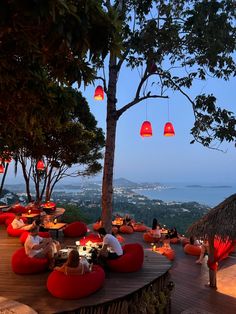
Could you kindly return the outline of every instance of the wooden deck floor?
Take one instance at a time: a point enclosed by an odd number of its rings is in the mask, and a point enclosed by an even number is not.
[[[196,264],[195,262],[197,258],[192,256],[185,255],[181,245],[172,245],[176,252],[176,259],[170,272],[172,279],[175,283],[175,287],[172,298],[172,314],[178,314],[189,308],[188,314],[194,314],[198,313],[196,309],[204,310],[216,314],[236,314],[236,257],[230,257],[220,263],[217,275],[218,284],[217,282],[218,290],[216,291],[204,286],[208,281],[208,268],[206,264],[207,260],[207,256],[202,266]]]
[[[48,292],[45,284],[47,279],[48,273],[34,275],[24,276],[17,275],[12,272],[10,263],[12,254],[16,249],[20,247],[19,239],[15,238],[11,238],[6,235],[5,227],[0,226],[0,296],[15,300],[28,305],[35,309],[38,313],[43,314],[56,313],[69,311],[87,304],[97,304],[109,301],[127,294],[138,289],[167,271],[171,264],[163,257],[148,250],[142,239],[142,233],[136,233],[126,236],[126,243],[135,242],[139,242],[143,244],[145,248],[145,260],[144,267],[140,272],[132,274],[125,274],[107,273],[105,286],[101,290],[85,299],[67,301],[54,298]],[[181,245],[172,245],[176,252],[176,258],[170,271],[172,280],[176,283],[172,295],[172,314],[179,314],[183,312],[187,314],[198,314],[200,309],[213,314],[232,314],[236,313],[236,258],[228,258],[221,264],[217,275],[218,281],[218,290],[216,291],[205,287],[204,285],[208,280],[208,270],[205,262],[202,266],[195,264],[195,257],[185,255]],[[72,244],[71,240],[65,240],[68,244]]]
[[[63,300],[52,297],[47,290],[46,286],[46,282],[49,272],[45,273],[32,275],[17,275],[11,271],[11,257],[13,252],[21,246],[18,238],[14,238],[8,237],[5,231],[5,227],[1,226],[0,233],[0,296],[20,302],[31,307],[40,314],[49,314],[69,311],[86,306],[91,306],[115,300],[131,294],[143,287],[149,285],[152,281],[166,273],[171,268],[171,263],[162,256],[157,255],[149,249],[145,249],[145,259],[143,268],[138,272],[125,274],[110,272],[106,274],[105,284],[103,288],[94,294],[86,298],[78,300]],[[141,242],[141,234],[136,233],[127,238],[126,243],[133,242]],[[75,239],[64,239],[67,245],[71,245],[75,243]]]

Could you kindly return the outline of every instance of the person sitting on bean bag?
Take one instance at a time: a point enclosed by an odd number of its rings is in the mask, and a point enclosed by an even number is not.
[[[160,239],[161,237],[161,233],[160,226],[156,218],[154,218],[153,221],[152,225],[152,229],[149,230],[149,232],[152,236],[154,238]]]
[[[116,237],[111,234],[107,234],[106,230],[104,228],[100,228],[98,231],[99,236],[103,239],[103,245],[101,251],[99,252],[99,256],[106,259],[114,259],[118,258],[123,255],[123,250],[121,245]]]
[[[66,275],[83,275],[86,273],[91,272],[92,268],[93,265],[88,263],[87,259],[83,257],[80,257],[78,251],[73,249],[73,250],[70,251],[67,261],[60,267],[56,267],[53,269],[62,272]]]
[[[168,234],[170,239],[177,238],[178,238],[178,233],[176,227],[172,228],[172,229],[168,231]]]
[[[13,229],[16,229],[29,230],[33,227],[35,226],[35,222],[34,222],[31,224],[25,224],[23,220],[21,218],[22,214],[19,212],[17,213],[15,213],[15,217],[11,224]]]
[[[53,269],[55,265],[55,259],[54,255],[58,253],[58,252],[61,248],[60,243],[57,241],[51,239],[53,238],[43,238],[38,235],[39,230],[39,226],[35,225],[30,231],[30,232],[26,240],[24,245],[25,249],[25,253],[30,257],[39,258],[48,258],[49,262],[49,269]]]

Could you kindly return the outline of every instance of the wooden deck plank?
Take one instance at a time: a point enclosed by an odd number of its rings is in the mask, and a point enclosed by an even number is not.
[[[124,274],[118,273],[107,273],[105,286],[98,292],[86,298],[79,300],[63,300],[52,297],[48,292],[45,284],[49,273],[24,276],[17,275],[12,272],[10,263],[12,254],[16,249],[20,247],[19,239],[15,238],[11,238],[6,235],[5,228],[1,226],[0,229],[0,295],[28,305],[33,308],[41,314],[49,314],[72,310],[83,306],[103,303],[126,295],[150,282],[167,271],[170,266],[170,262],[158,254],[151,252],[149,246],[142,241],[142,233],[136,233],[126,236],[126,243],[138,242],[144,245],[145,251],[145,261],[143,269],[137,273]],[[185,255],[182,246],[178,244],[172,246],[175,250],[176,254],[176,258],[170,271],[171,278],[175,283],[175,287],[172,293],[172,314],[179,314],[185,310],[190,309],[201,309],[214,314],[236,314],[236,259],[230,258],[226,259],[220,266],[218,273],[218,291],[205,288],[204,284],[208,282],[208,269],[205,261],[202,266],[195,264],[195,257]],[[72,245],[75,240],[65,239],[66,245]]]
[[[145,249],[144,267],[137,273],[118,273],[108,272],[106,275],[105,284],[103,288],[94,294],[83,299],[77,300],[64,300],[55,298],[49,294],[46,287],[46,283],[49,272],[38,274],[21,276],[13,273],[11,269],[11,257],[13,252],[21,246],[18,238],[11,238],[6,235],[5,227],[1,226],[0,233],[0,275],[1,279],[0,284],[0,295],[7,298],[15,300],[28,305],[41,314],[50,314],[69,310],[73,310],[85,306],[91,306],[108,302],[124,297],[132,293],[149,284],[154,280],[168,271],[172,264],[162,256],[158,256],[149,249]],[[129,237],[127,242],[141,242],[141,234],[138,235],[134,234],[133,237]],[[63,239],[66,245],[73,245],[75,241],[74,239]]]

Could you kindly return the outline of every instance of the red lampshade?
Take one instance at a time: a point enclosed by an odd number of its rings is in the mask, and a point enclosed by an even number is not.
[[[4,173],[4,167],[1,163],[0,166],[0,173]]]
[[[37,163],[36,168],[38,171],[44,171],[45,167],[44,162],[41,160],[40,159]]]
[[[164,136],[174,136],[175,134],[174,128],[171,122],[167,122],[164,127]]]
[[[152,127],[150,122],[148,121],[144,121],[141,127],[140,131],[140,135],[143,137],[151,137],[152,135]]]
[[[7,162],[5,163],[10,163],[12,159],[13,158],[9,157],[3,161]]]
[[[104,100],[104,91],[102,86],[100,85],[98,85],[95,90],[94,97],[95,100]]]

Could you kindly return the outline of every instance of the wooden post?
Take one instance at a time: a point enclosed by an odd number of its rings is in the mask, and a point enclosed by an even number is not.
[[[209,261],[212,262],[214,261],[214,235],[212,238],[212,236],[208,238],[209,246]],[[213,270],[209,268],[209,277],[210,285],[211,287],[215,287],[217,286],[217,282],[216,275],[217,271],[215,270]]]

